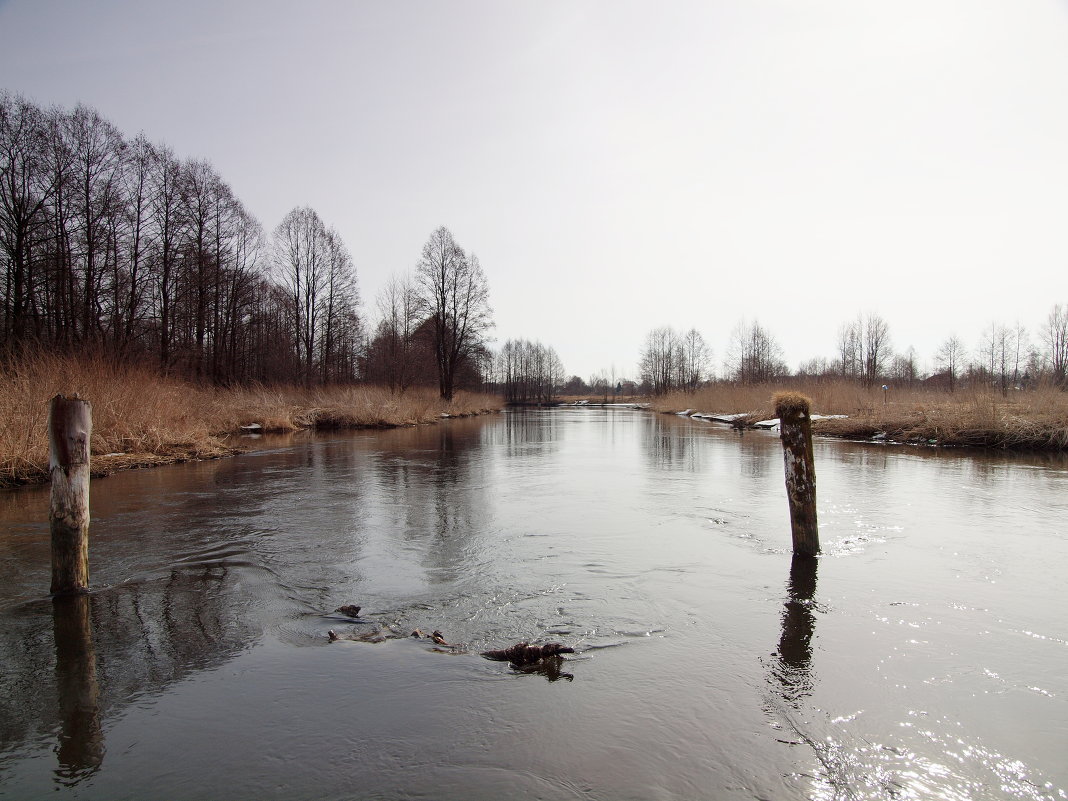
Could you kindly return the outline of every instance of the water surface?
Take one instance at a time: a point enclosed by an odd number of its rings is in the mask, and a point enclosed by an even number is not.
[[[819,441],[816,456],[823,555],[814,565],[792,562],[780,442],[769,432],[738,433],[707,423],[616,408],[520,412],[423,428],[332,436],[305,436],[233,459],[127,473],[93,483],[90,599],[55,606],[48,597],[47,489],[0,494],[0,795],[15,798],[543,798],[548,799],[1065,798],[1068,785],[1068,627],[1063,576],[1068,565],[1068,463],[1059,458],[1007,457]],[[475,654],[521,640],[563,642],[577,651],[554,669],[525,674]],[[386,625],[398,632],[440,629],[459,653],[438,653],[427,639],[329,643],[328,630],[354,636]],[[347,602],[364,607],[359,623],[332,612]]]

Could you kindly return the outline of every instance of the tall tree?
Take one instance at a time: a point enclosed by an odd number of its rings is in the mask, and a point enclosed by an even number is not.
[[[1068,375],[1068,309],[1060,304],[1055,304],[1049,313],[1041,329],[1040,336],[1046,348],[1046,356],[1051,374],[1052,381],[1059,386],[1064,386]]]
[[[679,387],[678,379],[683,370],[680,364],[682,355],[682,344],[678,335],[672,327],[664,326],[652,330],[647,334],[639,365],[642,380],[654,395],[661,395]]]
[[[889,327],[885,320],[875,313],[868,313],[863,320],[863,340],[864,378],[867,386],[874,386],[880,377],[885,371],[887,362],[891,354],[890,346]]]
[[[735,380],[748,384],[763,383],[788,374],[788,369],[782,358],[782,349],[771,333],[757,321],[750,324],[740,321],[732,333],[727,356],[727,365]]]
[[[120,197],[125,144],[118,130],[93,109],[79,105],[68,120],[73,157],[75,237],[75,255],[79,278],[80,306],[77,321],[78,338],[83,341],[97,339],[100,327],[101,291],[110,241],[108,227]]]
[[[325,310],[325,298],[328,285],[330,256],[327,232],[325,226],[317,213],[309,207],[300,207],[289,212],[275,230],[273,236],[273,259],[276,278],[286,291],[294,346],[301,365],[302,379],[306,384],[311,382],[321,318]]]
[[[477,360],[484,349],[492,322],[488,298],[488,284],[477,257],[468,254],[457,244],[448,228],[442,226],[435,230],[424,245],[416,270],[416,274],[421,300],[432,324],[433,345],[438,373],[440,396],[447,401],[452,399],[459,370]]]
[[[52,175],[48,167],[48,134],[45,115],[27,99],[0,92],[0,250],[4,254],[5,267],[0,327],[4,342],[9,346],[19,346],[27,335],[33,308],[32,297],[34,289],[32,255],[38,242],[48,236],[47,221],[48,205],[53,193]]]
[[[379,317],[379,321],[367,353],[366,377],[370,380],[386,384],[393,391],[404,392],[419,377],[416,334],[420,323],[421,304],[417,290],[411,278],[393,275],[381,290],[376,301]]]
[[[962,342],[955,334],[943,342],[935,356],[936,361],[948,378],[949,391],[953,392],[965,358],[965,348]]]

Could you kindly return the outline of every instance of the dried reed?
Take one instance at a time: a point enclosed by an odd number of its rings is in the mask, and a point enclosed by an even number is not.
[[[845,419],[824,419],[813,422],[815,433],[857,439],[885,436],[888,440],[945,445],[1050,450],[1061,450],[1068,447],[1068,393],[1052,386],[1011,392],[1006,395],[993,388],[968,388],[951,393],[929,389],[867,388],[849,381],[797,381],[787,387],[810,396],[815,415],[846,415]],[[744,421],[751,422],[774,417],[773,396],[778,386],[714,384],[692,393],[677,393],[656,399],[651,407],[659,411],[676,412],[688,409],[715,414],[745,414]]]
[[[126,364],[104,357],[65,357],[44,351],[15,360],[0,370],[0,486],[47,480],[47,407],[52,395],[77,393],[92,402],[94,427],[91,444],[94,472],[221,456],[236,452],[226,436],[254,424],[266,431],[284,431],[315,427],[334,428],[401,426],[435,422],[443,416],[462,416],[501,408],[495,397],[459,392],[451,403],[443,404],[433,389],[413,389],[399,396],[378,387],[254,387],[219,390],[160,375],[150,368]]]

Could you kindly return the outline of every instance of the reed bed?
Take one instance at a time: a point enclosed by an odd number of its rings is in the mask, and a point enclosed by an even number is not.
[[[846,381],[791,382],[788,386],[712,385],[692,393],[676,393],[653,400],[652,408],[664,412],[680,412],[688,409],[713,414],[743,414],[739,426],[775,417],[772,397],[777,390],[786,388],[802,392],[811,398],[815,415],[846,415],[842,418],[814,420],[814,433],[854,439],[884,438],[891,441],[959,446],[1046,450],[1068,449],[1068,393],[1053,386],[1004,393],[992,388],[969,388],[951,392],[922,388],[881,390]]]
[[[434,389],[418,388],[398,395],[380,387],[346,386],[314,388],[274,387],[213,388],[163,376],[147,367],[123,364],[105,357],[67,357],[42,352],[0,367],[0,487],[47,480],[47,419],[49,399],[55,395],[76,393],[93,403],[92,455],[94,475],[106,474],[115,470],[230,455],[239,451],[228,439],[244,427],[276,432],[313,428],[391,427],[436,422],[444,416],[462,416],[500,409],[497,397],[459,391],[451,403],[443,403]]]

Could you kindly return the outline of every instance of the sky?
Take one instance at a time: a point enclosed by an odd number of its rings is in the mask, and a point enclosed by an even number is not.
[[[207,158],[268,232],[295,206],[309,205],[339,231],[355,259],[365,314],[373,320],[377,293],[391,276],[411,272],[431,231],[444,224],[467,251],[477,254],[489,281],[496,346],[518,337],[555,347],[568,374],[635,376],[645,335],[654,327],[697,328],[712,348],[719,371],[737,323],[759,321],[778,341],[791,368],[812,357],[834,358],[840,326],[863,313],[883,316],[896,352],[912,347],[928,370],[939,345],[953,334],[973,349],[991,322],[1027,325],[1033,340],[1054,303],[1068,303],[1068,0],[587,0],[462,1],[262,0],[0,0],[0,86],[44,105],[91,105],[130,137],[142,132],[184,157]]]

